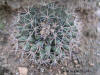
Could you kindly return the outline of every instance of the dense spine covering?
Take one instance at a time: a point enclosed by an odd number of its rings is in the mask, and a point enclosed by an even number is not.
[[[34,7],[29,7],[26,12],[22,13],[21,11],[20,16],[20,20],[17,22],[19,23],[17,27],[19,32],[16,34],[16,38],[18,39],[19,48],[23,48],[21,49],[26,53],[22,53],[24,54],[28,53],[29,59],[30,60],[34,61],[33,62],[42,64],[43,63],[56,63],[60,60],[61,62],[64,58],[68,57],[68,52],[70,51],[70,47],[69,45],[71,40],[76,37],[76,34],[77,30],[74,25],[73,22],[73,20],[71,20],[72,16],[70,13],[66,13],[64,8],[60,7],[59,7],[53,3],[51,3],[45,6],[41,6],[41,8]]]

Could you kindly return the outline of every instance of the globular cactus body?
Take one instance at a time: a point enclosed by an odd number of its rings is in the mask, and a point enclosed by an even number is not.
[[[75,38],[77,32],[75,27],[73,23],[73,20],[71,20],[72,16],[70,14],[66,13],[65,14],[65,9],[60,7],[58,7],[53,3],[51,3],[45,6],[41,6],[41,8],[33,7],[29,7],[27,10],[27,12],[21,13],[20,14],[20,18],[18,26],[18,35],[16,35],[17,40],[18,38],[18,43],[20,47],[25,51],[23,52],[28,52],[29,56],[30,59],[37,63],[57,63],[58,61],[59,60],[67,57],[67,52],[69,52],[69,44],[71,40],[71,39]]]

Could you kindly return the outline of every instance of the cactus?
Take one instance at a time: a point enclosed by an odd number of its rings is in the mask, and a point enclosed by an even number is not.
[[[49,3],[49,4],[45,6],[41,6],[40,8],[36,7],[33,6],[28,8],[26,12],[21,12],[20,15],[20,20],[18,22],[18,27],[17,25],[18,33],[17,32],[16,37],[18,40],[19,48],[23,48],[22,49],[20,49],[24,51],[23,55],[24,54],[28,53],[28,55],[27,55],[29,59],[30,60],[38,64],[49,63],[55,63],[55,64],[60,60],[65,58],[68,57],[68,53],[70,50],[70,46],[69,46],[71,39],[75,38],[76,36],[77,29],[75,27],[73,23],[73,20],[71,20],[72,16],[70,13],[66,13],[65,10],[65,8],[61,7],[56,7],[58,6],[54,3]]]

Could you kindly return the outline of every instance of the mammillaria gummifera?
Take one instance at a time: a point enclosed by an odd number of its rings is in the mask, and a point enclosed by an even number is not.
[[[16,36],[16,37],[18,40],[19,48],[21,47],[24,52],[23,54],[29,53],[28,54],[29,60],[32,60],[33,62],[42,64],[43,63],[57,63],[59,60],[62,61],[61,59],[68,57],[69,48],[69,44],[71,40],[71,39],[75,38],[76,34],[76,29],[73,23],[73,20],[71,20],[72,16],[70,13],[66,13],[65,10],[65,8],[61,7],[59,7],[53,3],[49,3],[49,4],[45,6],[41,6],[40,8],[36,7],[33,6],[28,8],[26,12],[21,12],[20,15],[20,20],[18,21],[18,25],[17,27],[19,32],[18,33]]]

